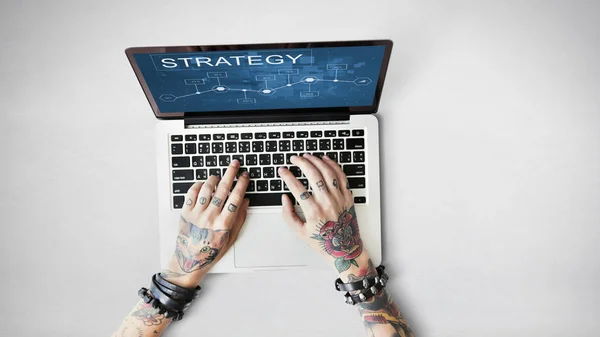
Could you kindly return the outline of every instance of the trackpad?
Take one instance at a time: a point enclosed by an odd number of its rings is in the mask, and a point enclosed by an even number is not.
[[[234,246],[234,254],[235,266],[238,268],[253,267],[302,266],[310,264],[315,254],[310,249],[282,219],[281,213],[254,213],[250,211],[237,241]]]

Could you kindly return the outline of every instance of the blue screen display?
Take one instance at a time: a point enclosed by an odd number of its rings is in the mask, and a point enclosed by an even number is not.
[[[172,112],[233,111],[244,110],[317,108],[371,106],[374,102],[377,84],[385,51],[385,46],[354,46],[325,48],[297,49],[239,50],[184,53],[138,53],[134,56],[149,89],[161,112],[165,113]]]

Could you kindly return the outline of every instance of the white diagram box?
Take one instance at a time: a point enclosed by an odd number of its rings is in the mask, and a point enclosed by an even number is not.
[[[348,66],[347,64],[327,64],[327,70],[347,70]]]
[[[299,75],[299,69],[279,69],[278,72],[279,75]]]
[[[162,101],[169,102],[173,102],[178,98],[175,95],[171,94],[164,94],[159,97]]]
[[[276,80],[276,75],[256,75],[256,81],[269,81]]]
[[[227,76],[227,72],[208,72],[206,73],[208,78],[226,78]]]
[[[238,100],[237,98],[237,103],[240,104],[256,104],[256,99],[254,98],[239,98]]]
[[[204,79],[185,79],[184,81],[186,85],[200,85],[205,84]]]
[[[310,98],[319,97],[319,92],[317,91],[303,91],[301,92],[300,93],[300,97]]]

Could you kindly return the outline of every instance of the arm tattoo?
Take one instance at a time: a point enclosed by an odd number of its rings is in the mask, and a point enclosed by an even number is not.
[[[175,251],[175,255],[179,266],[184,273],[190,273],[200,269],[214,261],[220,252],[227,243],[229,238],[229,230],[215,230],[204,228],[200,228],[185,219],[181,216],[180,221],[179,232]]]
[[[174,272],[170,270],[165,269],[161,271],[161,275],[166,278],[175,278],[187,275],[183,273]]]
[[[159,314],[157,309],[153,308],[149,303],[140,302],[135,309],[131,312],[130,316],[142,321],[146,326],[158,325],[162,324],[163,320],[165,319],[163,314]]]
[[[319,191],[323,190],[325,188],[324,183],[322,180],[319,180],[316,184],[317,187]]]
[[[309,192],[304,192],[300,195],[300,199],[303,200],[305,200],[309,198],[311,197],[309,196],[311,196]]]
[[[222,201],[220,198],[215,196],[214,198],[213,196],[212,204],[216,206],[220,206]]]
[[[312,235],[313,239],[320,241],[323,251],[335,258],[334,264],[338,272],[342,272],[350,268],[351,265],[358,267],[358,264],[355,259],[361,254],[363,245],[360,235],[354,205],[348,210],[344,210],[335,221],[330,221],[322,222],[318,228],[318,233]]]
[[[339,190],[338,182],[337,179],[334,178],[332,184],[335,188]]]
[[[199,200],[199,201],[201,205],[205,205],[207,202],[207,198],[205,197],[201,197]]]
[[[357,304],[362,319],[369,336],[376,336],[383,335],[383,333],[392,334],[391,336],[410,337],[414,337],[412,330],[400,312],[398,308],[387,291],[384,289],[379,293],[367,301]],[[359,273],[360,277],[353,274],[348,275],[349,282],[361,281],[366,277],[370,277],[377,274],[372,263],[369,259],[369,266],[364,273]]]
[[[237,208],[237,206],[231,203],[227,206],[229,207],[227,208],[229,212],[235,212]]]

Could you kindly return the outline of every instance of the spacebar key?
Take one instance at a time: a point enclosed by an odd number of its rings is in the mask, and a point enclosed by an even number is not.
[[[295,199],[291,193],[248,193],[244,196],[250,200],[250,206],[282,206],[281,200],[282,194],[287,194],[291,199],[293,203],[295,203]]]

